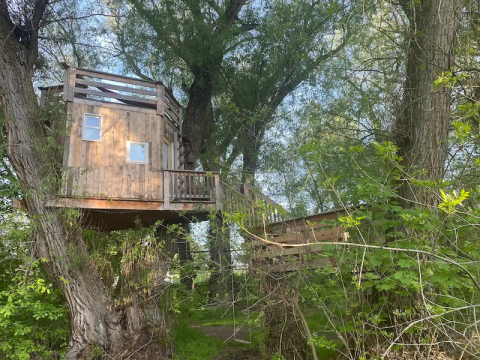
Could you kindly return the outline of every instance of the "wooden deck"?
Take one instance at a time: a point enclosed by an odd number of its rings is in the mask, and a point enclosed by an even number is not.
[[[218,173],[199,171],[173,170],[165,170],[164,175],[164,193],[162,199],[158,200],[111,198],[105,197],[83,197],[61,196],[47,201],[48,206],[60,208],[73,208],[82,210],[84,214],[84,226],[108,231],[124,229],[134,227],[136,220],[145,226],[149,226],[160,220],[182,220],[201,221],[206,220],[209,213],[215,211],[230,213],[241,212],[245,214],[248,220],[248,224],[258,226],[265,218],[269,221],[280,221],[284,214],[279,210],[280,206],[264,195],[249,189],[246,194],[220,180]],[[14,199],[14,207],[24,207],[24,202]]]

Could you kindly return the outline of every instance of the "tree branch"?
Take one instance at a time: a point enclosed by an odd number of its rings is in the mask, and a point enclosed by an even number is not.
[[[417,254],[421,254],[433,257],[458,267],[469,277],[476,288],[480,293],[480,284],[473,275],[472,273],[459,263],[449,258],[442,256],[438,255],[434,253],[423,250],[405,248],[401,248],[364,244],[343,242],[331,241],[313,241],[309,243],[305,244],[284,244],[272,241],[266,239],[256,235],[247,230],[246,228],[242,227],[242,230],[246,232],[250,236],[265,243],[274,245],[282,247],[286,246],[293,247],[304,247],[317,244],[316,245],[320,244],[325,245],[335,245],[356,247],[374,249],[385,250],[395,252],[408,252]]]
[[[233,147],[232,151],[230,155],[226,160],[225,162],[226,164],[226,168],[229,170],[235,160],[239,155],[241,153],[240,148],[237,144],[234,144]]]
[[[14,28],[14,26],[11,20],[11,18],[8,10],[8,6],[6,0],[0,0],[0,26],[2,22],[10,29]],[[5,38],[4,41],[6,40]]]
[[[159,39],[170,47],[174,52],[178,53],[181,46],[172,41],[169,34],[163,29],[159,26],[159,22],[161,22],[161,18],[158,13],[152,10],[147,9],[140,4],[141,1],[134,0],[130,1],[130,2],[138,13],[154,30],[156,34],[158,39]]]
[[[43,23],[46,24],[50,24],[64,21],[69,20],[81,20],[99,16],[106,17],[117,18],[115,17],[117,16],[100,13],[94,13],[90,14],[81,16],[67,16],[59,18],[54,18],[50,20],[44,20]]]
[[[341,44],[335,48],[320,56],[309,66],[303,71],[297,74],[291,74],[290,78],[285,80],[281,86],[277,88],[268,105],[273,112],[282,102],[286,96],[294,90],[301,83],[308,77],[313,69],[317,67],[324,62],[337,54],[345,47],[352,33],[348,32]]]
[[[127,66],[131,68],[135,74],[141,78],[142,79],[150,81],[154,81],[155,80],[151,78],[143,74],[143,73],[136,63],[129,54],[127,50],[126,51],[124,34],[122,31],[118,36],[121,49],[119,49],[120,52],[124,57],[127,63]]]
[[[38,34],[40,26],[48,4],[50,0],[36,0],[34,9],[32,17],[26,24],[26,29],[28,33],[29,40],[27,44],[27,50],[28,54],[27,59],[28,63],[27,66],[31,69],[34,65],[38,57]]]
[[[247,1],[248,0],[230,0],[226,8],[224,16],[225,22],[225,24],[230,25],[232,25],[237,18],[240,11]]]

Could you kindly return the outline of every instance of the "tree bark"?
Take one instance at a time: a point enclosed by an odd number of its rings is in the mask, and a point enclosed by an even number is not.
[[[36,230],[36,256],[41,259],[51,281],[62,291],[70,316],[70,335],[67,359],[89,359],[93,347],[101,348],[103,352],[120,359],[133,355],[129,359],[137,359],[149,354],[161,357],[166,353],[156,347],[143,345],[150,343],[152,333],[145,325],[144,313],[133,306],[128,309],[118,307],[89,258],[78,219],[66,216],[66,211],[46,206],[46,200],[56,196],[55,189],[59,187],[54,180],[62,177],[52,171],[61,159],[51,159],[51,154],[46,153],[47,141],[43,123],[38,119],[38,104],[32,83],[35,62],[38,55],[37,39],[39,26],[43,13],[39,14],[38,6],[46,6],[48,1],[36,1],[32,19],[26,19],[29,27],[23,30],[11,20],[4,0],[0,0],[0,111],[5,115],[8,140],[8,155],[21,184],[30,218]]]
[[[207,112],[211,102],[213,87],[213,77],[214,71],[209,68],[194,71],[194,80],[189,89],[189,99],[183,122],[183,135],[187,137],[191,142],[188,149],[186,156],[188,160],[185,165],[185,169],[190,170],[195,170],[196,166],[196,162],[200,157],[202,142],[204,135],[204,127],[206,122]],[[220,68],[220,63],[217,67]]]
[[[263,328],[265,340],[264,341],[264,351],[266,358],[270,359],[277,355],[281,355],[287,360],[307,360],[312,358],[312,353],[308,344],[309,338],[303,322],[298,313],[298,292],[294,291],[286,282],[285,278],[275,278],[272,274],[266,273],[262,275],[261,293],[268,295],[266,298],[267,303],[264,309]]]
[[[242,181],[243,184],[247,184],[251,186],[255,186],[255,173],[258,169],[259,157],[260,148],[263,141],[263,137],[264,131],[260,133],[254,132],[253,130],[243,135],[244,147],[242,152],[243,154]]]
[[[443,72],[451,70],[455,60],[455,51],[456,33],[460,23],[458,17],[463,4],[462,0],[423,0],[418,2],[406,0],[402,2],[402,6],[408,17],[410,22],[405,86],[401,112],[394,125],[394,134],[405,171],[420,180],[440,181],[444,176],[448,148],[447,140],[450,111],[451,94],[449,89],[442,87],[436,88],[434,83]],[[435,206],[439,203],[437,193],[428,190],[425,186],[414,186],[405,181],[400,189],[400,195],[404,200],[404,206],[420,205],[425,206]]]

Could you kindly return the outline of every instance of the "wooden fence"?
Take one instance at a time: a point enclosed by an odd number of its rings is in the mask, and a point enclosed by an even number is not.
[[[312,268],[322,266],[329,262],[333,264],[333,259],[316,259],[310,255],[322,253],[326,242],[347,241],[349,235],[343,227],[332,224],[325,220],[337,219],[339,214],[343,214],[344,210],[335,210],[306,217],[281,221],[250,229],[245,243],[250,253],[250,258],[254,267],[273,272],[279,272],[292,271],[307,267]]]

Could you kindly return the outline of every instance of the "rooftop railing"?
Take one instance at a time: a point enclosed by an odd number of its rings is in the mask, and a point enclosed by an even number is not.
[[[40,104],[44,106],[47,93],[63,93],[64,100],[74,102],[79,99],[84,99],[109,103],[122,104],[141,108],[154,109],[160,115],[165,117],[179,130],[181,130],[182,122],[182,107],[169,90],[165,88],[163,83],[107,73],[105,72],[76,67],[66,67],[64,85],[40,88],[41,94]]]

